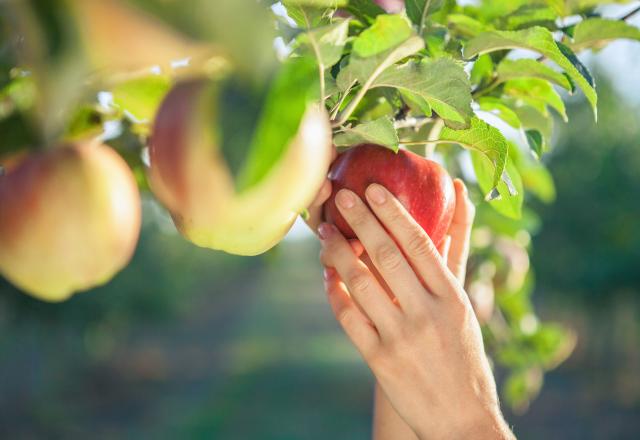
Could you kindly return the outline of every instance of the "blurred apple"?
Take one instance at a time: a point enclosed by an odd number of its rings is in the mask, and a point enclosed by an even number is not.
[[[384,9],[387,13],[391,13],[393,14],[402,12],[404,8],[405,4],[405,0],[375,0],[375,3]]]
[[[139,234],[141,218],[140,198],[134,177],[122,158],[110,148],[96,143],[66,145],[4,161],[5,173],[0,178],[0,273],[19,288],[36,297],[48,301],[62,301],[74,293],[106,283],[129,262],[135,248]]]
[[[166,97],[156,117],[150,145],[150,178],[153,191],[169,210],[177,228],[185,238],[197,245],[241,255],[256,255],[268,250],[280,241],[292,225],[298,214],[310,204],[325,179],[331,158],[331,132],[327,112],[315,105],[309,105],[299,125],[297,133],[291,140],[280,158],[260,181],[243,190],[236,189],[233,176],[220,149],[221,133],[214,128],[222,108],[212,104],[216,91],[216,84],[202,79],[178,83]]]
[[[117,0],[72,0],[70,4],[81,35],[81,39],[92,67],[98,70],[106,70],[116,72],[137,70],[153,66],[170,67],[172,62],[190,58],[192,63],[211,55],[212,48],[190,39],[174,30],[168,25],[155,17],[124,2]]]

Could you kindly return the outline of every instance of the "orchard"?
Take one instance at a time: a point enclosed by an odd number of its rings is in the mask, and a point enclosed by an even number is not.
[[[544,374],[567,359],[576,345],[576,332],[558,323],[541,321],[533,307],[534,274],[530,266],[531,235],[538,231],[535,208],[555,202],[555,182],[544,161],[554,146],[554,125],[570,124],[565,103],[580,98],[598,123],[598,96],[595,79],[580,58],[619,39],[640,41],[640,29],[628,22],[640,8],[630,3],[623,14],[609,15],[603,5],[628,2],[584,0],[493,1],[417,0],[215,0],[82,0],[10,1],[0,4],[0,275],[29,296],[55,303],[108,283],[127,265],[135,251],[141,226],[141,197],[151,199],[169,214],[178,233],[195,246],[242,256],[260,255],[278,246],[298,218],[308,219],[310,206],[328,177],[333,193],[319,212],[349,238],[357,238],[334,204],[337,190],[347,187],[362,196],[369,183],[381,183],[396,196],[438,247],[454,219],[455,177],[465,182],[477,212],[472,238],[472,253],[464,284],[482,327],[484,341],[494,366],[507,372],[500,389],[509,407],[523,411],[540,390]]]

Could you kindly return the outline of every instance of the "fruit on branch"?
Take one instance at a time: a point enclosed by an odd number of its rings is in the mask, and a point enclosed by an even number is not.
[[[333,193],[324,206],[324,214],[327,221],[335,224],[347,238],[356,238],[355,234],[339,212],[335,204],[335,196],[340,189],[345,188],[352,190],[366,202],[364,195],[367,187],[373,183],[381,184],[397,197],[407,210],[426,232],[435,244],[439,245],[447,232],[451,223],[455,206],[455,192],[452,180],[446,170],[437,163],[405,150],[401,150],[396,153],[384,147],[368,144],[364,144],[350,149],[340,154],[332,166],[329,177],[333,185]]]
[[[150,144],[150,178],[153,191],[169,210],[177,228],[184,237],[198,246],[220,250],[239,255],[257,255],[271,248],[282,239],[297,217],[311,202],[324,181],[330,163],[332,150],[330,125],[327,112],[314,105],[309,106],[301,121],[296,135],[291,140],[280,158],[260,181],[244,190],[237,191],[232,174],[220,148],[220,134],[215,125],[220,108],[212,103],[217,85],[205,80],[192,80],[177,84],[166,97],[156,117]]]
[[[375,3],[381,7],[388,13],[394,14],[402,12],[405,6],[404,0],[375,0]]]
[[[68,298],[71,294],[103,284],[128,263],[133,253],[139,236],[141,217],[140,197],[134,176],[122,158],[110,148],[96,143],[79,143],[61,146],[6,162],[5,174],[0,177],[0,273],[16,286],[38,298],[49,301],[60,301]]]

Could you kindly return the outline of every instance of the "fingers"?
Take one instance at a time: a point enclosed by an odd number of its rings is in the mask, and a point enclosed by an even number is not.
[[[316,196],[314,200],[307,209],[309,216],[306,221],[310,228],[315,232],[322,219],[322,209],[323,205],[330,196],[332,191],[332,187],[331,182],[327,179],[323,184]]]
[[[396,307],[367,267],[354,253],[348,242],[333,225],[322,223],[318,229],[322,244],[321,261],[324,266],[335,268],[349,291],[351,296],[382,335],[392,333],[400,317],[400,310]]]
[[[475,207],[469,198],[467,190],[461,179],[455,179],[454,184],[456,195],[456,204],[452,223],[448,233],[451,237],[451,244],[449,252],[448,266],[451,271],[463,285],[466,274],[466,267],[469,254],[471,230],[475,214]]]
[[[442,257],[443,261],[448,261],[451,242],[451,236],[449,235],[445,235],[445,236],[438,248],[439,253]]]
[[[331,268],[325,268],[324,275],[324,284],[332,310],[337,320],[344,330],[347,335],[359,351],[366,357],[369,355],[379,342],[379,336],[367,317],[359,310],[349,295],[346,287],[340,279],[335,269]]]
[[[394,237],[417,272],[433,294],[443,296],[452,293],[457,287],[452,275],[447,268],[443,259],[433,243],[421,226],[416,222],[396,198],[382,186],[377,184],[372,184],[367,188],[366,195],[371,207],[384,226]]]
[[[336,203],[341,214],[357,235],[379,273],[395,295],[403,309],[407,311],[423,304],[426,297],[426,292],[419,279],[399,248],[366,205],[356,194],[351,191],[343,189],[336,196]]]

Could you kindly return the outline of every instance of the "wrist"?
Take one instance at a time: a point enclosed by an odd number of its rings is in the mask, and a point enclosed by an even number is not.
[[[439,435],[434,435],[433,426],[425,427],[425,429],[415,431],[420,440],[428,440],[436,438],[449,439],[453,440],[473,438],[479,440],[515,440],[515,437],[511,431],[498,408],[494,410],[489,410],[483,411],[459,421],[459,423],[453,424],[449,423],[441,428]]]

